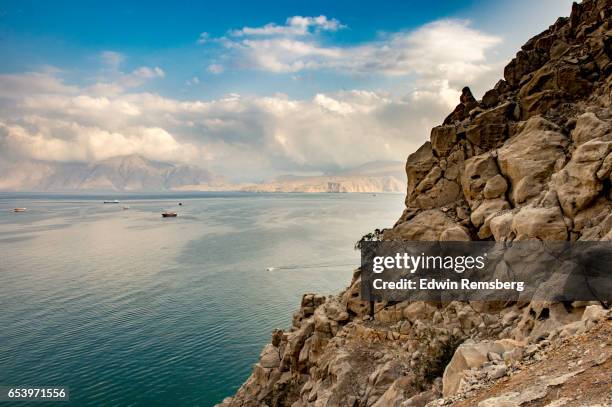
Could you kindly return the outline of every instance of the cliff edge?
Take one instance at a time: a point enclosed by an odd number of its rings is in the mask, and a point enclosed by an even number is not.
[[[360,299],[360,269],[355,270],[350,287],[337,296],[305,295],[289,331],[275,330],[251,375],[234,396],[224,400],[220,406],[376,406],[579,406],[612,405],[611,356],[612,315],[605,304],[596,302],[505,304],[474,302],[429,303],[423,302],[376,303],[373,310]],[[573,5],[570,18],[560,18],[545,31],[528,41],[504,70],[504,77],[478,101],[466,87],[457,106],[441,125],[432,129],[430,140],[408,157],[406,208],[394,227],[383,232],[383,240],[612,240],[612,0],[587,0]]]

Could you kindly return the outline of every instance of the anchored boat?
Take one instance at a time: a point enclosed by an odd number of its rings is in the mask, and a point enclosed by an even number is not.
[[[162,213],[162,217],[177,217],[177,213],[175,212],[166,211]]]
[[[13,211],[16,212],[25,212],[26,210],[26,208],[14,208]]]

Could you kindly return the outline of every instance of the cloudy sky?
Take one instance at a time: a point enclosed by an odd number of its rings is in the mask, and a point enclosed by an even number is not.
[[[311,174],[349,168],[374,160],[404,160],[457,103],[460,88],[469,84],[478,98],[502,76],[503,68],[522,43],[554,22],[558,16],[569,15],[571,0],[462,1],[275,1],[171,2],[53,2],[0,0],[0,164],[10,165],[31,160],[66,162],[90,162],[126,154],[139,154],[154,160],[198,165],[236,181],[259,181],[281,174]]]

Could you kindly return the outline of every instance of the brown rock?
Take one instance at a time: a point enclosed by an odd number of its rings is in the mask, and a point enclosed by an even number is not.
[[[517,87],[524,75],[534,71],[543,65],[547,60],[547,55],[543,52],[534,50],[528,51],[521,50],[517,54],[515,58],[504,68],[504,78],[513,88]]]
[[[417,186],[427,175],[436,163],[437,161],[433,154],[430,142],[426,142],[414,153],[409,156],[406,165],[406,172],[408,181],[407,198],[413,194]]]
[[[499,174],[487,180],[483,193],[485,199],[491,199],[499,197],[504,195],[508,188],[508,183],[502,175]]]
[[[445,398],[456,394],[458,390],[466,369],[474,368],[478,368],[488,362],[488,353],[494,353],[501,354],[504,352],[515,348],[521,346],[520,342],[505,340],[500,341],[485,341],[481,342],[467,341],[460,345],[455,352],[450,362],[444,371],[443,380],[443,394]]]
[[[476,100],[473,96],[469,87],[464,87],[461,94],[460,99],[460,103],[450,115],[444,120],[443,125],[452,124],[456,122],[460,122],[468,117],[470,111],[478,106],[478,104]]]
[[[553,180],[558,196],[559,201],[565,214],[572,217],[579,211],[585,208],[594,201],[599,194],[603,187],[603,182],[597,177],[597,173],[600,169],[605,159],[612,150],[612,141],[603,141],[595,139],[587,142],[579,146],[574,153],[569,163],[558,173],[553,175]]]
[[[437,181],[439,180],[443,173],[442,169],[438,166],[434,166],[430,171],[417,186],[415,190],[416,193],[419,194],[432,188],[433,188]]]
[[[471,208],[475,208],[484,198],[484,189],[488,180],[498,175],[499,170],[495,159],[489,152],[481,155],[475,156],[465,161],[465,167],[461,178],[461,182],[464,196],[470,205]]]
[[[432,129],[430,138],[433,150],[438,157],[446,157],[457,141],[457,137],[456,130],[455,126],[449,125],[443,126],[437,126]]]
[[[383,238],[386,240],[412,240],[435,241],[439,240],[443,232],[448,229],[457,226],[455,222],[438,209],[432,209],[421,212],[409,221],[396,226],[392,229],[385,231]]]
[[[590,140],[604,136],[612,137],[612,126],[609,121],[604,121],[600,119],[592,112],[586,112],[578,117],[576,123],[575,127],[571,133],[571,137],[575,144],[581,144]]]
[[[484,151],[487,151],[501,144],[507,137],[507,123],[514,109],[514,103],[509,102],[490,110],[483,112],[476,117],[466,131],[466,138],[474,145]]]
[[[526,122],[521,128],[519,133],[507,142],[498,152],[498,163],[502,174],[510,181],[511,187],[510,199],[515,205],[525,202],[541,193],[553,172],[558,161],[565,159],[564,149],[568,142],[565,136],[561,133],[556,125],[540,117],[534,117]]]
[[[473,225],[477,227],[481,226],[485,221],[485,219],[491,215],[502,211],[510,208],[509,203],[504,199],[499,198],[497,199],[488,199],[483,201],[472,213],[470,218]]]
[[[454,226],[443,231],[440,237],[439,241],[470,241],[471,237],[465,227],[459,226]]]
[[[488,108],[493,107],[499,103],[499,97],[500,95],[498,90],[496,89],[492,89],[488,91],[487,91],[483,96],[481,104],[486,108]]]
[[[568,232],[567,227],[560,209],[558,207],[544,208],[523,207],[513,218],[512,223],[512,229],[516,236],[516,240],[528,240],[532,239],[545,240],[566,240]]]
[[[456,182],[443,178],[438,180],[433,187],[424,193],[417,194],[415,199],[409,203],[412,206],[422,209],[429,209],[438,208],[456,201],[460,197],[461,187]]]

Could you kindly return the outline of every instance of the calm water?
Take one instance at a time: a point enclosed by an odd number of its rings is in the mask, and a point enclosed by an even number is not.
[[[352,249],[357,238],[377,227],[390,226],[402,212],[402,195],[368,194],[207,194],[177,196],[54,196],[0,195],[0,385],[68,385],[71,390],[71,405],[210,406],[232,394],[247,377],[264,343],[269,342],[272,328],[287,328],[304,292],[334,293],[347,285],[360,254]],[[166,209],[178,210],[179,218],[162,220],[160,212]],[[121,205],[102,204],[106,198],[121,199]],[[25,213],[11,213],[13,207],[28,207]],[[288,267],[267,272],[266,267]]]

